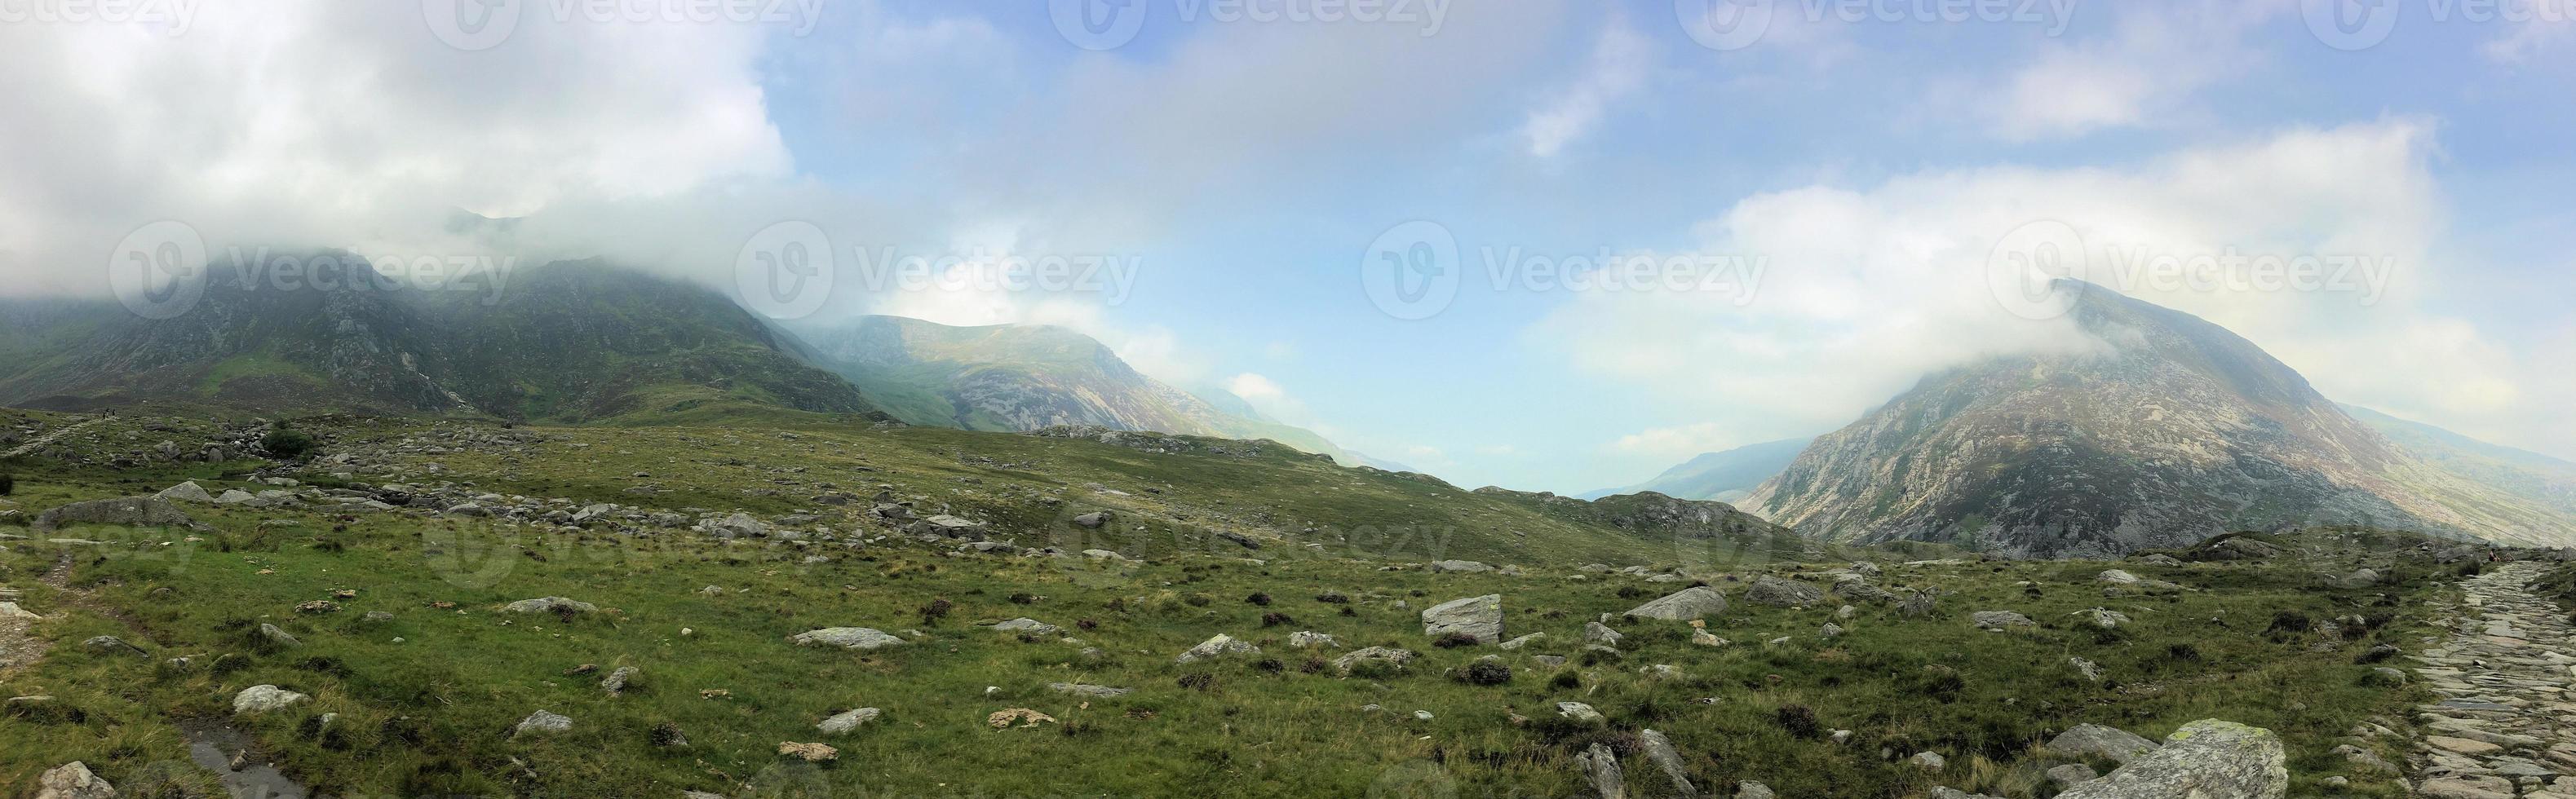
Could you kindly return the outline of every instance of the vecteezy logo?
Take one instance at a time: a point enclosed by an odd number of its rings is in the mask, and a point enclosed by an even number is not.
[[[2081,281],[2087,276],[2087,249],[2083,237],[2071,224],[2056,220],[2039,220],[2020,225],[1997,240],[1988,256],[1985,276],[1994,299],[2009,313],[2031,320],[2055,319],[2067,313],[2086,285]],[[2061,282],[2061,278],[2072,278],[2073,282]]]
[[[172,219],[147,224],[126,235],[110,254],[107,266],[110,285],[115,295],[128,310],[149,320],[171,319],[187,312],[201,299],[209,276],[205,243],[195,228]]]
[[[1134,39],[1141,30],[1146,12],[1144,0],[1049,0],[1050,12],[1055,27],[1066,40],[1080,48],[1096,51],[1115,49]]]
[[[421,0],[424,18],[431,31],[441,40],[452,47],[466,51],[483,51],[496,46],[508,38],[515,28],[521,13],[520,0]]]
[[[1380,235],[1363,256],[1360,266],[1362,284],[1373,303],[1382,311],[1398,319],[1419,320],[1441,313],[1455,297],[1461,280],[1457,241],[1448,229],[1435,222],[1417,220],[1399,224]]]
[[[2370,48],[2384,41],[2392,32],[2398,17],[2398,0],[2303,0],[2303,13],[2307,25],[2320,41],[2338,50],[2355,51]]]
[[[799,219],[776,223],[755,234],[739,252],[735,269],[737,294],[748,309],[773,319],[801,319],[819,310],[828,299],[834,282],[833,253],[829,237],[816,225]]]
[[[1728,51],[1749,47],[1759,41],[1769,30],[1774,12],[1773,0],[1673,0],[1677,19],[1687,34],[1701,45],[1713,50]]]

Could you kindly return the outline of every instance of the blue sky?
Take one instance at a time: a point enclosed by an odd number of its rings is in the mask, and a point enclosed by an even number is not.
[[[2573,297],[2576,293],[2576,28],[2565,0],[2509,3],[2514,19],[2485,19],[2431,0],[2383,0],[2392,23],[2365,42],[2317,32],[2307,13],[2343,0],[2005,4],[2006,19],[1924,20],[1946,3],[1715,0],[1771,10],[1761,37],[1706,46],[1684,26],[1701,2],[1480,2],[1406,3],[1407,21],[1255,21],[1182,0],[1131,0],[1144,15],[1123,44],[1063,32],[1044,3],[833,2],[789,19],[596,18],[533,2],[498,44],[460,47],[434,29],[447,0],[426,0],[422,15],[208,6],[174,26],[0,24],[0,60],[30,111],[0,142],[47,158],[0,167],[0,209],[29,224],[0,232],[0,264],[39,289],[95,290],[74,263],[148,218],[182,217],[220,241],[296,239],[367,249],[464,248],[423,223],[445,207],[529,218],[523,249],[569,256],[597,253],[725,286],[745,239],[777,220],[812,221],[847,262],[857,249],[1133,259],[1139,271],[1116,291],[982,292],[858,286],[845,275],[820,314],[900,312],[947,322],[1048,322],[1084,329],[1159,377],[1206,390],[1237,389],[1269,414],[1463,483],[1570,492],[1633,483],[1701,451],[1831,430],[1934,369],[2005,351],[2063,344],[2069,328],[2000,312],[1988,279],[1994,253],[2030,222],[2066,223],[2093,258],[2242,252],[2386,265],[2370,284],[2252,288],[2122,284],[2121,290],[2225,323],[2301,370],[2330,396],[2509,444],[2576,458]],[[1728,292],[1487,287],[1486,253],[1525,254],[1763,270]],[[1435,223],[1457,241],[1457,295],[1425,319],[1396,319],[1370,298],[1361,273],[1382,233],[1414,219]]]

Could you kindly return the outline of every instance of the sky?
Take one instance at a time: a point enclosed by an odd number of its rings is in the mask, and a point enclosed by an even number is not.
[[[176,0],[0,0],[0,294],[111,294],[118,258],[181,228],[207,248],[325,246],[407,259],[602,257],[735,292],[749,309],[794,323],[889,312],[955,324],[1060,323],[1100,338],[1145,372],[1197,391],[1228,391],[1342,445],[1468,484],[1573,492],[1637,483],[1693,454],[1840,428],[1934,370],[2080,336],[2027,295],[2032,281],[2067,273],[2227,325],[2300,371],[2329,397],[2510,445],[2576,459],[2576,146],[2576,0],[2255,0],[2099,3],[2080,0],[1385,0],[1055,0],[1006,3],[652,0],[489,0],[292,4]],[[455,225],[458,211],[520,220],[506,229]],[[785,256],[806,279],[778,292]]]

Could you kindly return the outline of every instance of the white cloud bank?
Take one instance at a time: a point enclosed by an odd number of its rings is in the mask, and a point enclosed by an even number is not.
[[[2435,150],[2430,126],[2410,119],[2293,131],[2246,143],[2186,151],[2124,169],[1989,168],[1912,174],[1861,189],[1819,186],[1749,196],[1696,229],[1704,254],[1768,258],[1769,268],[1753,302],[1685,292],[1576,295],[1530,330],[1531,341],[1594,372],[1645,386],[1675,408],[1696,408],[1705,421],[1640,432],[1609,444],[1614,451],[1673,455],[1836,428],[1905,389],[1925,373],[2007,351],[2091,345],[2064,320],[2035,321],[2012,314],[1987,281],[1995,244],[2025,225],[2062,223],[2083,238],[2088,277],[2134,296],[2201,316],[2245,336],[2302,372],[2326,395],[2508,443],[2563,453],[2576,452],[2563,401],[2576,393],[2546,347],[2500,339],[2467,320],[2425,311],[2425,300],[2457,266],[2433,260],[2445,206],[2425,164]],[[2321,259],[2352,258],[2358,268],[2337,284],[2330,273],[2304,285],[2159,280],[2151,266],[2232,253]]]

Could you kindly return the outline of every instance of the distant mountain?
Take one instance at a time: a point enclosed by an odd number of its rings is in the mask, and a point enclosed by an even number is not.
[[[1580,495],[1583,500],[1650,491],[1682,499],[1739,502],[1767,480],[1783,471],[1815,439],[1797,438],[1749,445],[1719,452],[1705,453],[1674,467],[1643,483],[1622,488],[1600,490]]]
[[[291,290],[218,264],[201,300],[189,312],[168,320],[144,320],[109,302],[34,301],[0,305],[1,404],[55,408],[149,405],[178,410],[222,409],[271,413],[340,411],[479,414],[530,421],[591,421],[754,408],[836,413],[870,412],[872,405],[847,382],[806,364],[796,342],[709,289],[586,261],[520,269],[496,291],[389,289],[354,280],[303,281]]]
[[[2490,488],[2576,516],[2576,462],[2515,448],[2488,443],[2435,426],[2404,420],[2359,406],[2342,405],[2347,414],[2376,429],[2424,461],[2469,483]]]
[[[2360,524],[2524,543],[2565,543],[2576,524],[2561,510],[2478,485],[2423,459],[2319,395],[2299,374],[2240,337],[2206,321],[2081,283],[2060,281],[2074,321],[2096,341],[2090,352],[2005,357],[1928,376],[1917,386],[1844,429],[1821,437],[1745,501],[1745,507],[1807,535],[1842,541],[1948,541],[2006,555],[2077,556],[2186,545],[2220,533],[2326,524]]]
[[[1066,328],[1038,325],[951,326],[897,316],[867,316],[833,327],[803,331],[820,364],[852,382],[894,417],[910,423],[992,431],[1028,431],[1057,426],[1088,426],[1241,439],[1263,438],[1348,462],[1347,453],[1310,431],[1263,418],[1241,399],[1222,394],[1216,400],[1178,389],[1135,370],[1099,341]]]

